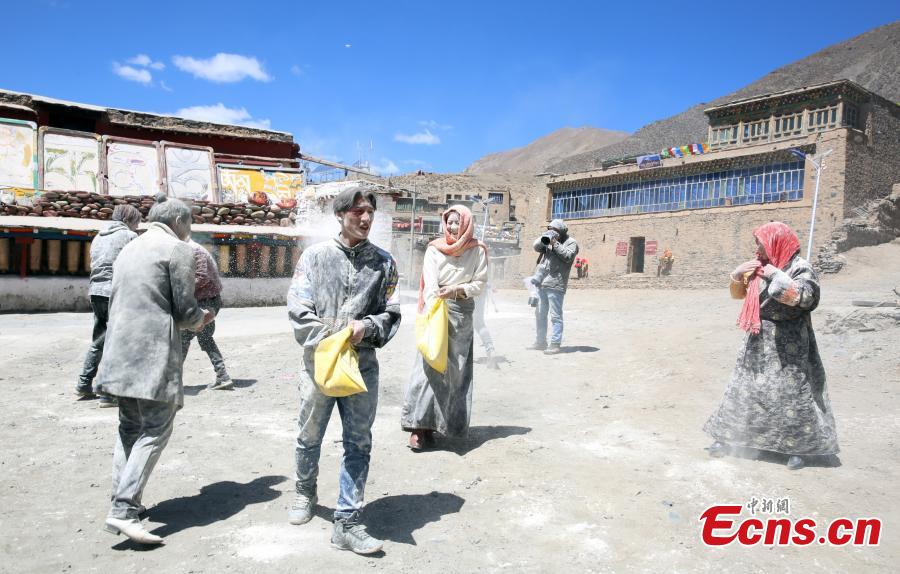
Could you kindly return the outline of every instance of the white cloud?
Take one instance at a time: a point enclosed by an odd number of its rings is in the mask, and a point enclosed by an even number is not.
[[[198,59],[187,56],[174,56],[173,61],[176,67],[199,78],[218,83],[232,83],[241,81],[247,78],[251,78],[258,81],[267,82],[272,80],[271,76],[265,71],[262,64],[254,57],[224,53],[218,53],[210,59]]]
[[[303,71],[301,67],[300,66],[295,64],[290,68],[290,72],[295,76],[299,76],[303,75]]]
[[[151,84],[152,80],[152,75],[147,69],[140,69],[126,65],[122,65],[114,61],[113,66],[113,70],[115,74],[124,79],[147,85]]]
[[[451,130],[454,126],[447,124],[441,124],[434,120],[423,120],[418,122],[419,125],[428,129],[436,131],[446,131]]]
[[[407,169],[418,170],[432,170],[433,168],[432,164],[428,162],[420,160],[414,159],[409,159],[405,160],[401,160],[401,165],[408,166]]]
[[[152,60],[147,54],[139,54],[128,60],[127,63],[137,66],[147,68],[151,68],[155,70],[162,70],[166,67],[164,63]]]
[[[220,102],[216,104],[205,106],[201,105],[178,109],[174,115],[199,121],[222,124],[238,125],[248,127],[262,129],[270,129],[271,123],[269,119],[255,119],[244,107],[238,108],[229,108]]]
[[[415,145],[436,145],[441,143],[440,137],[432,133],[428,128],[423,131],[412,134],[404,134],[398,133],[394,135],[394,141]]]
[[[348,43],[343,46],[346,48],[351,48],[352,46],[352,45]]]
[[[161,80],[160,83],[160,87],[165,91],[169,92],[173,92],[174,90],[166,84],[166,82]]]
[[[386,158],[382,158],[379,164],[372,164],[370,169],[379,175],[383,176],[396,174],[400,172],[399,167],[392,161]]]

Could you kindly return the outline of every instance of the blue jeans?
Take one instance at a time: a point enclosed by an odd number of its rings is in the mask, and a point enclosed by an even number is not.
[[[339,478],[339,496],[334,515],[335,520],[346,519],[362,509],[371,451],[371,429],[375,418],[378,395],[377,377],[365,377],[368,392],[337,398],[323,395],[311,380],[301,382],[301,398],[298,422],[299,430],[295,451],[296,471],[296,489],[298,493],[312,495],[316,490],[321,444],[335,404],[338,408],[343,428],[343,455]]]
[[[539,303],[535,311],[536,321],[536,343],[546,343],[547,337],[547,326],[548,312],[552,330],[550,340],[551,345],[560,345],[562,341],[563,329],[563,300],[565,295],[564,291],[545,289],[539,289]]]

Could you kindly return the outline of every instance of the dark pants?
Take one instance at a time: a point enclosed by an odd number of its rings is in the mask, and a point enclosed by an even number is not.
[[[94,320],[91,345],[84,360],[83,368],[77,384],[77,391],[92,391],[92,383],[97,373],[103,352],[108,319],[109,298],[94,295],[90,297]]]
[[[181,330],[181,336],[183,356],[183,360],[186,359],[192,339],[196,336],[197,337],[201,348],[209,357],[216,373],[216,380],[219,382],[230,380],[222,355],[213,337],[215,330],[215,321],[208,324],[198,333],[188,330]],[[217,315],[221,307],[221,297],[217,297],[198,301],[199,306],[204,309],[207,309]]]

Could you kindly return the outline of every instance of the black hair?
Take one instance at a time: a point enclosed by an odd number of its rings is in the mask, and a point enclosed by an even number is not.
[[[377,209],[376,198],[375,193],[369,189],[361,186],[356,186],[340,192],[334,199],[333,204],[333,210],[336,215],[343,213],[351,209],[361,197],[371,204],[373,209]]]

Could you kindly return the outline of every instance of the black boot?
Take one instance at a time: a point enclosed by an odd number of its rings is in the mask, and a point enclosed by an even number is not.
[[[788,460],[786,465],[789,470],[797,470],[802,469],[805,465],[804,459],[800,456],[795,455],[791,455]]]

